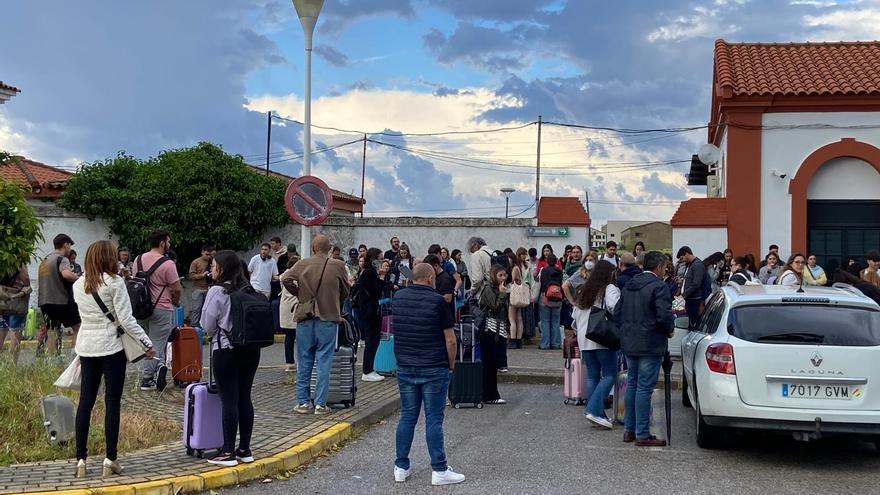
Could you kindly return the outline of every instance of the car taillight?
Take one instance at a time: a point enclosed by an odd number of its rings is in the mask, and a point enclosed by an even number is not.
[[[734,375],[736,374],[733,346],[728,343],[714,343],[707,348],[706,355],[707,364],[710,370],[718,373]]]

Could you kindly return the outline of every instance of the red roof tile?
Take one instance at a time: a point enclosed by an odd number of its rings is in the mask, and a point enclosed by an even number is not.
[[[715,83],[722,98],[740,96],[814,96],[837,95],[880,95],[880,42],[794,43],[783,44],[747,43],[729,43],[719,38],[715,44]]]
[[[670,223],[674,227],[722,227],[727,225],[728,216],[727,213],[727,202],[726,198],[694,198],[681,203],[678,209],[673,216]]]
[[[74,176],[70,172],[22,157],[17,157],[19,161],[12,161],[0,167],[0,178],[6,181],[30,185],[32,190],[26,197],[33,198],[44,198],[51,199],[60,197],[69,179]]]
[[[590,219],[579,199],[575,197],[541,197],[538,210],[538,226],[551,226],[555,225],[564,226],[589,226],[591,223]]]
[[[6,84],[1,81],[0,82],[0,90],[4,90],[19,93],[21,92],[21,90],[15,87]]]

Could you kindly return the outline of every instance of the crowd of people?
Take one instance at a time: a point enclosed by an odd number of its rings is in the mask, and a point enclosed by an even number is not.
[[[573,244],[557,255],[552,246],[492,248],[480,237],[469,238],[462,250],[432,244],[425,253],[414,253],[408,244],[393,236],[388,250],[360,245],[344,251],[323,235],[315,235],[307,258],[274,236],[248,261],[206,242],[185,275],[191,287],[189,323],[203,328],[210,341],[214,374],[223,404],[224,445],[210,463],[227,466],[253,461],[250,444],[254,418],[251,390],[260,359],[260,349],[237,349],[229,339],[231,294],[248,286],[271,302],[277,332],[285,334],[285,370],[296,374],[296,414],[328,414],[329,381],[339,322],[348,318],[356,324],[364,349],[360,380],[370,383],[386,379],[373,368],[380,341],[383,314],[393,313],[398,364],[397,379],[402,401],[394,479],[404,482],[410,472],[408,455],[420,407],[423,402],[435,484],[458,483],[465,477],[448,469],[442,443],[443,408],[458,348],[453,328],[467,314],[478,328],[484,405],[505,405],[497,387],[497,374],[508,372],[508,352],[536,339],[540,350],[562,349],[563,335],[575,335],[586,372],[584,417],[600,428],[613,428],[604,408],[623,355],[628,368],[624,441],[646,446],[666,445],[650,433],[650,399],[673,326],[673,307],[680,306],[694,327],[711,292],[726,284],[827,285],[838,281],[852,285],[880,303],[880,252],[868,251],[865,266],[854,260],[826,274],[814,254],[780,257],[778,246],[771,245],[759,265],[752,254],[737,255],[730,249],[699,259],[687,245],[678,250],[675,259],[638,242],[631,251],[619,252],[616,243],[610,240],[602,253]],[[140,384],[141,391],[164,390],[168,381],[165,351],[184,294],[168,232],[157,231],[148,236],[149,250],[133,258],[129,249],[101,240],[87,247],[83,270],[78,263],[72,237],[61,233],[53,239],[54,250],[41,261],[38,272],[38,306],[45,320],[38,353],[59,354],[63,327],[73,332],[75,350],[82,363],[82,391],[77,413],[77,476],[84,476],[89,419],[102,378],[105,386],[107,446],[103,467],[105,476],[122,471],[116,458],[120,403],[127,362],[116,326],[147,348]],[[4,313],[0,319],[0,351],[10,336],[12,355],[17,359],[26,315]],[[135,277],[146,284],[152,309],[148,317],[135,319],[126,281]],[[588,330],[600,319],[616,322],[619,334],[619,350],[589,339]],[[6,292],[30,292],[31,282],[26,265],[0,279]],[[309,394],[312,374],[317,375],[314,395]]]

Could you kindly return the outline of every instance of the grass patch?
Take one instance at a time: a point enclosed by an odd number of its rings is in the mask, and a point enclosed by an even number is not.
[[[52,385],[66,366],[50,360],[38,360],[33,364],[17,367],[4,355],[0,360],[0,466],[26,462],[62,459],[75,457],[75,445],[73,439],[66,445],[53,446],[48,443],[41,416],[39,400],[41,396],[60,393],[69,397],[77,404],[79,392],[58,389]],[[118,449],[121,454],[165,443],[181,436],[180,426],[176,421],[148,415],[126,408],[123,403],[121,415],[121,428]],[[92,414],[88,445],[89,456],[96,458],[104,455],[104,408],[102,388]]]

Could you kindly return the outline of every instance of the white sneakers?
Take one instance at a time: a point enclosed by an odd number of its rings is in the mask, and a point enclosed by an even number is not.
[[[395,465],[394,468],[394,476],[395,482],[405,482],[409,478],[410,474],[410,470],[405,470],[400,468]]]
[[[454,472],[449,466],[445,472],[432,471],[432,485],[436,486],[456,484],[461,483],[465,481],[465,475]],[[399,483],[407,481],[410,475],[410,470],[404,470],[394,465],[394,480]]]
[[[374,371],[370,373],[362,375],[361,380],[365,382],[377,382],[382,381],[386,378],[384,376],[380,375]]]
[[[456,484],[461,483],[465,481],[465,475],[454,472],[449,466],[445,472],[440,472],[432,471],[432,485],[436,486]]]
[[[585,416],[587,420],[588,420],[596,425],[600,426],[607,429],[613,429],[613,425],[608,419],[595,416],[591,414],[586,414]]]

